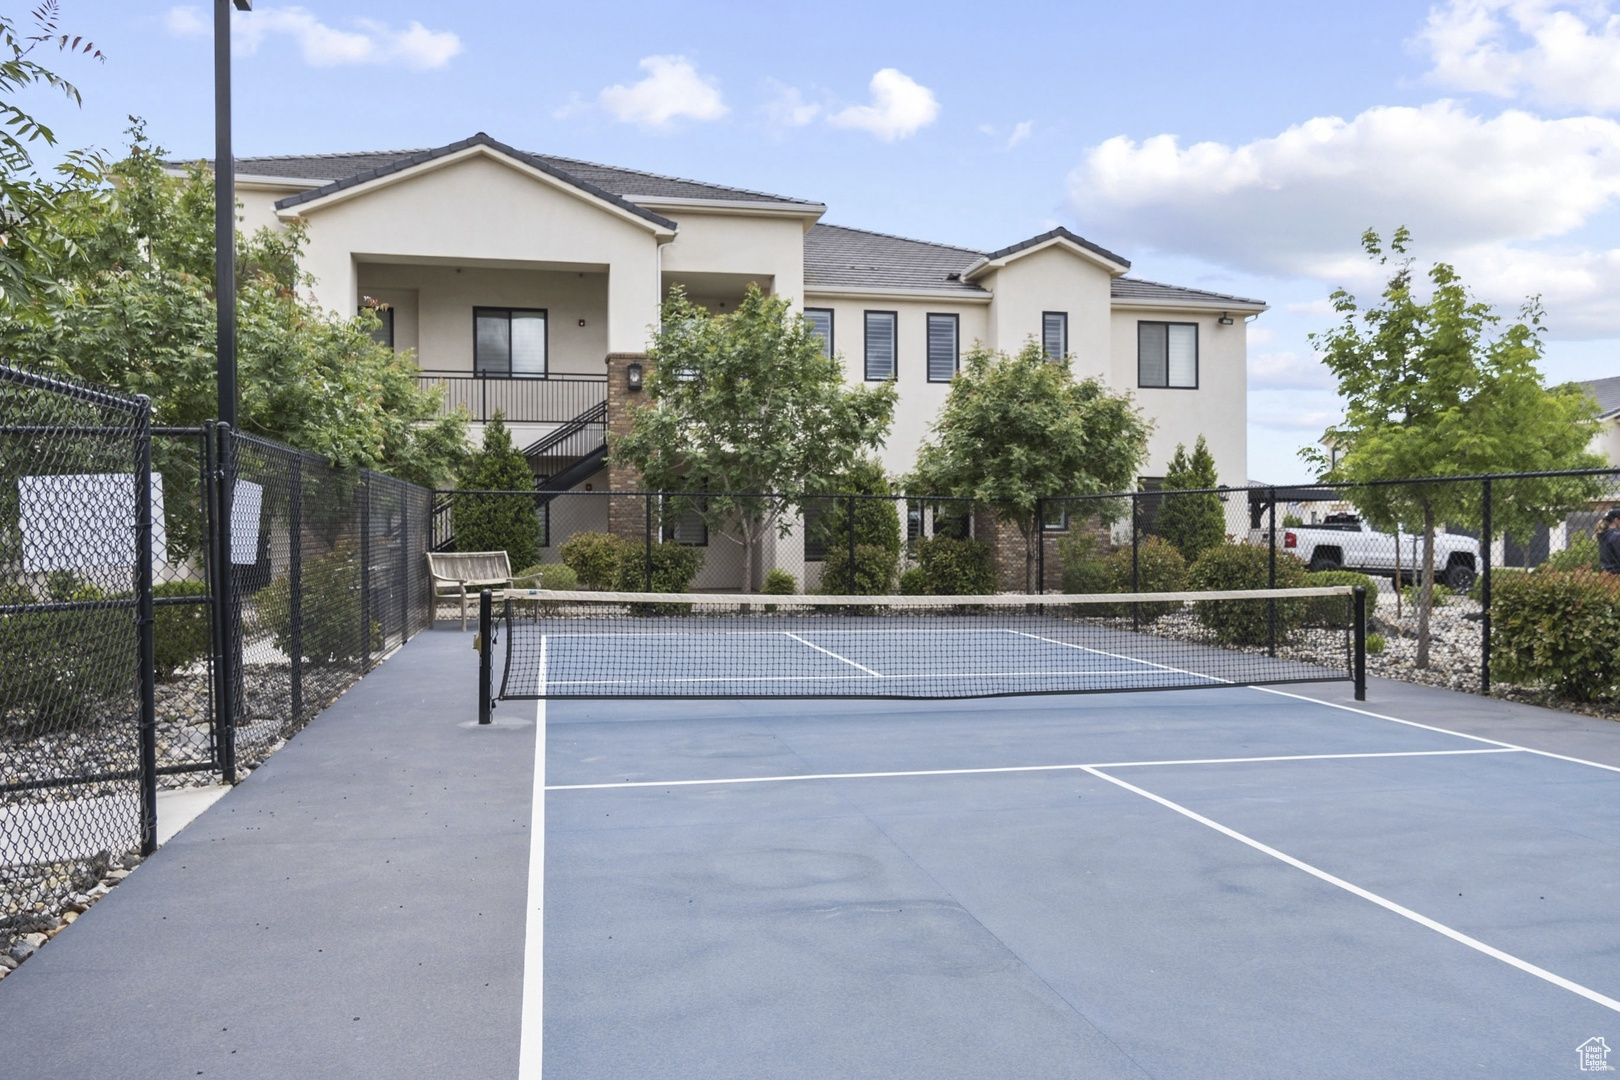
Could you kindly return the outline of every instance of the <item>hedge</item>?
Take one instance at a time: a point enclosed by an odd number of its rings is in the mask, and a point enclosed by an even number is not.
[[[1269,644],[1271,612],[1274,606],[1277,641],[1284,641],[1305,617],[1305,604],[1298,601],[1222,601],[1200,601],[1194,604],[1195,616],[1220,644],[1232,646],[1255,646]],[[1270,552],[1266,547],[1234,543],[1208,548],[1194,564],[1188,574],[1190,588],[1199,591],[1221,591],[1269,588]],[[1307,573],[1304,564],[1291,554],[1277,552],[1275,588],[1294,588],[1306,586]]]
[[[1501,576],[1493,583],[1492,654],[1497,677],[1508,682],[1543,687],[1566,699],[1583,702],[1620,694],[1620,576],[1540,570],[1534,573]]]
[[[919,539],[914,547],[917,565],[903,584],[902,593],[909,588],[912,595],[988,595],[997,591],[992,549],[986,541],[935,536]]]

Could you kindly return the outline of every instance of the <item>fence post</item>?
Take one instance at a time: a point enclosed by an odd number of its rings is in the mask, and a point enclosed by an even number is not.
[[[1268,529],[1269,533],[1268,588],[1276,589],[1276,505],[1277,497],[1275,488],[1269,489]],[[1277,612],[1276,599],[1268,599],[1268,656],[1276,656],[1276,616]]]
[[[143,394],[136,442],[135,505],[136,576],[139,716],[138,725],[140,792],[140,851],[143,856],[151,854],[157,848],[157,777],[155,711],[155,649],[153,538],[151,405]]]
[[[1044,564],[1045,534],[1046,527],[1045,514],[1045,498],[1037,498],[1034,526],[1034,533],[1036,545],[1036,583],[1035,592],[1039,594],[1045,592]]]
[[[1492,565],[1493,531],[1492,513],[1493,491],[1491,478],[1487,477],[1483,480],[1480,549],[1482,570],[1481,585],[1481,694],[1490,694],[1490,666],[1492,642]]]
[[[233,430],[228,423],[216,423],[217,451],[214,474],[217,506],[216,599],[219,657],[216,667],[216,714],[222,781],[227,784],[236,783],[236,731],[240,704],[237,695],[236,645],[239,639],[239,623],[235,603],[233,572],[233,541],[232,518],[237,461]]]
[[[849,594],[853,595],[858,594],[860,590],[857,584],[855,555],[856,549],[856,529],[855,516],[856,502],[854,494],[850,494],[847,498],[848,536],[848,577],[846,584]]]
[[[492,633],[493,629],[492,592],[488,588],[481,590],[479,597],[479,629],[476,641],[479,652],[478,707],[478,724],[487,726],[492,720]]]
[[[653,493],[649,491],[645,495],[644,563],[644,576],[645,582],[644,591],[653,592],[653,557],[652,553],[653,519]]]
[[[1132,589],[1133,593],[1139,592],[1139,531],[1140,503],[1139,492],[1132,492],[1131,497]],[[1132,607],[1133,630],[1140,630],[1140,616],[1139,605],[1133,602]]]
[[[302,456],[294,456],[290,487],[289,514],[289,631],[291,718],[295,726],[302,720],[303,710],[302,665],[303,661],[302,619]]]
[[[360,510],[360,568],[361,630],[363,645],[362,673],[371,670],[371,643],[370,548],[371,543],[370,512],[370,482],[368,472],[362,471],[359,478]]]

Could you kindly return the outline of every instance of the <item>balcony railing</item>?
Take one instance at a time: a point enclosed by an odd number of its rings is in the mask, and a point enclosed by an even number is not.
[[[464,407],[476,421],[488,421],[497,410],[503,413],[506,421],[520,423],[566,423],[607,400],[607,375],[556,374],[545,377],[509,378],[476,376],[466,372],[421,371],[418,381],[422,387],[443,387],[445,413]]]

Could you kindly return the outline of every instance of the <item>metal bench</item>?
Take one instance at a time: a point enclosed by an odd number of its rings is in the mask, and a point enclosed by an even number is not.
[[[460,596],[461,630],[467,630],[469,598],[469,587],[476,591],[485,587],[496,588],[511,584],[512,575],[508,555],[505,551],[487,552],[432,552],[427,554],[436,607],[439,598]]]

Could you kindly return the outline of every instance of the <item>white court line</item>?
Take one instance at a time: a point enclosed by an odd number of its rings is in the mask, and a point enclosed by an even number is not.
[[[1512,955],[1280,851],[1161,796],[1099,771],[1099,767],[1087,767],[1085,771],[1096,777],[1157,803],[1207,827],[1343,890],[1386,909],[1468,947],[1616,1012],[1620,1012],[1620,1001],[1607,996]]]
[[[543,1040],[543,947],[546,735],[547,707],[546,692],[547,638],[541,635],[537,685],[536,736],[526,917],[520,1036],[519,1080],[540,1080],[542,1074]]]
[[[773,776],[653,781],[631,781],[547,786],[546,791],[566,791],[727,785],[803,781],[1001,774],[1066,771],[1088,771],[1101,768],[1116,768],[1386,758],[1480,755],[1519,752],[1508,748],[1348,753],[1110,762],[1102,763],[991,767],[924,770],[815,774],[786,774]]]
[[[881,673],[807,640],[794,633],[783,631],[783,635],[808,647],[864,672],[872,677],[879,678],[885,677]]]
[[[1251,686],[1250,689],[1342,710],[1377,719],[1453,736],[1504,748],[1526,752],[1535,755],[1584,765],[1612,772],[1620,772],[1620,767],[1507,742],[1374,712],[1366,709],[1318,699],[1303,695],[1260,686]]]
[[[1021,631],[1004,629],[1005,632],[1085,652],[1152,667],[1163,671],[1205,679],[1232,686],[1231,680],[1124,655],[1084,646]]]

